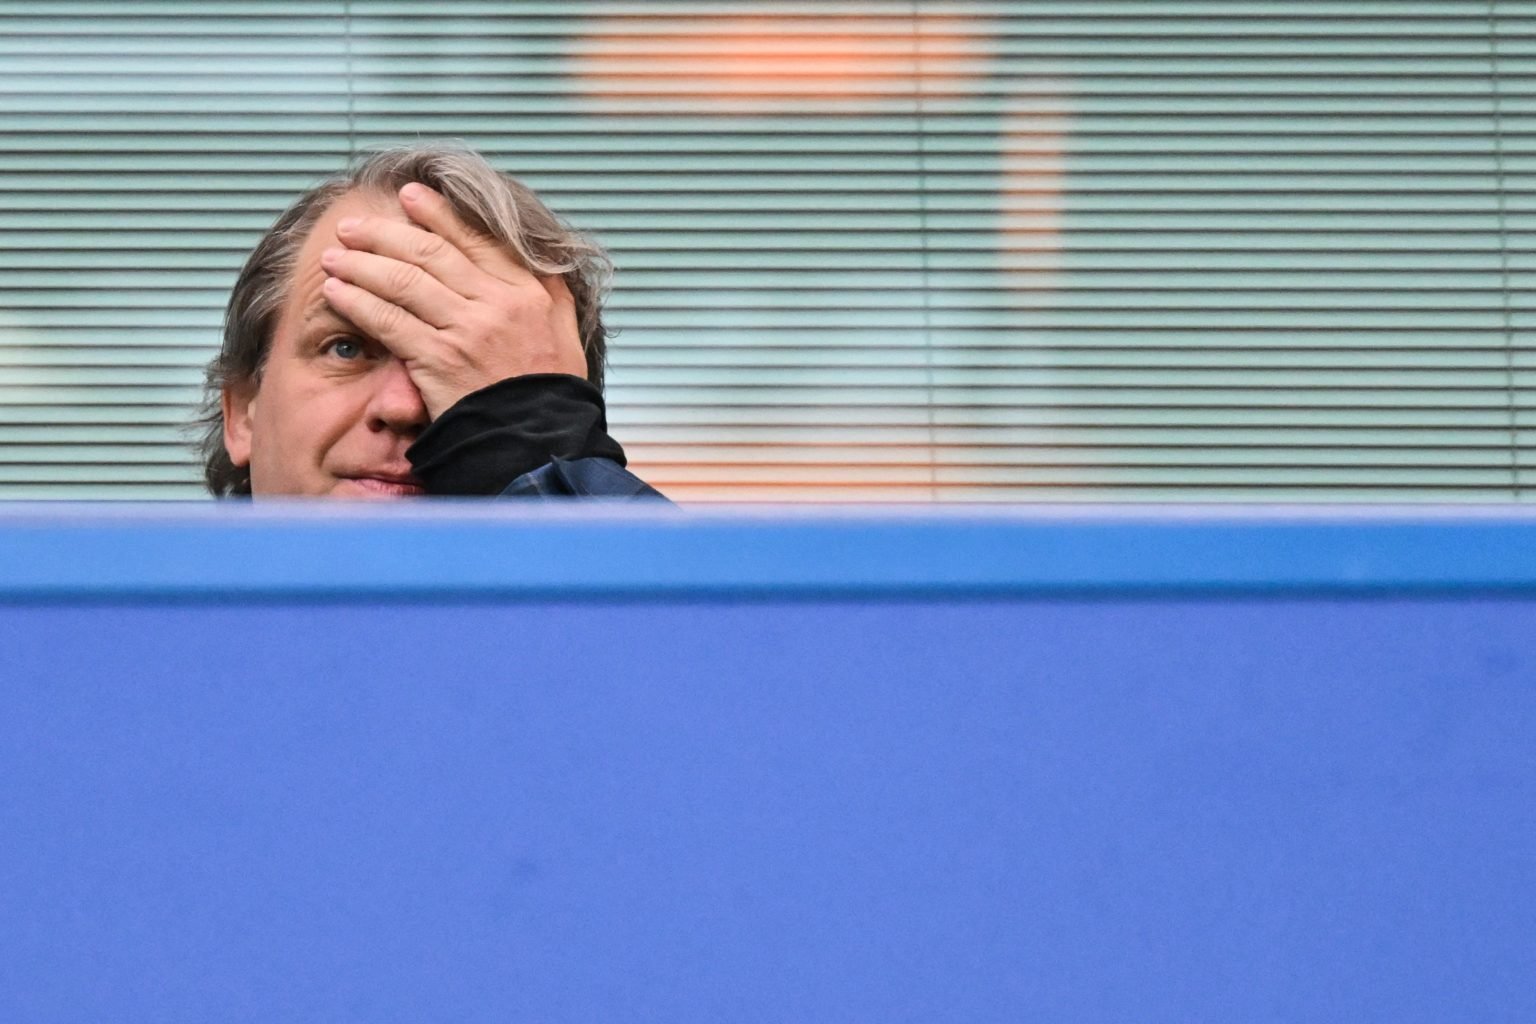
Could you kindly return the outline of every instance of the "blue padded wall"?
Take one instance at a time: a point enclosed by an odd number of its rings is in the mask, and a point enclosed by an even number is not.
[[[1514,553],[1480,584],[1472,570],[1491,536],[1530,540],[1524,520],[1208,519],[1069,515],[971,520],[733,519],[555,515],[520,524],[452,510],[437,514],[180,515],[135,511],[0,522],[8,590],[0,591],[0,1019],[205,1021],[1350,1020],[1518,1020],[1536,1017],[1536,752],[1536,582]],[[485,575],[485,556],[546,549],[552,536],[614,545],[613,579],[666,576],[723,532],[740,552],[684,585],[605,587],[605,576]],[[1145,560],[1080,556],[1070,586],[1018,566],[1032,548],[1091,551],[1107,529]],[[102,592],[73,584],[42,595],[49,569],[133,535]],[[436,554],[436,588],[386,594],[371,575],[412,548]],[[1388,538],[1411,524],[1448,569],[1436,583],[1394,553]],[[237,556],[287,582],[198,587],[198,557],[212,577]],[[316,528],[347,536],[358,553],[316,563],[302,539]],[[1297,579],[1268,587],[1219,581],[1269,557]],[[881,543],[905,560],[907,579],[877,587],[866,577]],[[1180,542],[1207,554],[1185,577],[1147,564]],[[817,578],[755,559],[800,550]],[[1272,548],[1310,529],[1335,539],[1290,550]],[[157,549],[161,575],[135,562]],[[982,568],[971,551],[1006,551]]]

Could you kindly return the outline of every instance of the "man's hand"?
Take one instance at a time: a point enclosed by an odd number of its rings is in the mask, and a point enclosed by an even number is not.
[[[404,364],[433,420],[464,396],[509,377],[534,373],[562,373],[587,376],[572,295],[559,275],[541,279],[522,266],[500,244],[467,228],[440,194],[422,184],[408,184],[399,191],[400,204],[413,225],[381,217],[347,218],[338,223],[337,236],[346,248],[327,249],[322,256],[325,300],[341,315],[390,350]]]

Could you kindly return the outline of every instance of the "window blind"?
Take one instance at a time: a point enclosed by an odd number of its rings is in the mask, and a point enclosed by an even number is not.
[[[638,472],[679,501],[1518,500],[1528,493],[1536,415],[1532,322],[1536,3],[1529,0],[1128,0],[814,3],[303,0],[114,3],[13,0],[0,8],[0,498],[183,498],[201,493],[184,436],[234,273],[258,236],[294,195],[362,149],[420,138],[461,138],[540,191],[553,208],[609,246],[620,269],[611,305],[610,420]]]

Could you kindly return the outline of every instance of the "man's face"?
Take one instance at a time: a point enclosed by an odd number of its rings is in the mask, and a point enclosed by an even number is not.
[[[422,493],[404,453],[429,420],[421,396],[398,359],[332,310],[322,295],[321,252],[340,245],[335,227],[342,218],[375,215],[408,221],[393,197],[353,192],[336,201],[316,223],[302,246],[259,384],[227,387],[223,397],[226,447],[236,466],[249,464],[253,494],[383,498],[418,495]]]

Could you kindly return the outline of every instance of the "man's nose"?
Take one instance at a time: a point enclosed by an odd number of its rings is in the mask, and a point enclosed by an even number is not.
[[[403,363],[397,359],[389,358],[374,371],[374,387],[369,399],[367,414],[368,427],[376,431],[386,430],[413,436],[421,431],[430,420],[419,391],[412,381]]]

